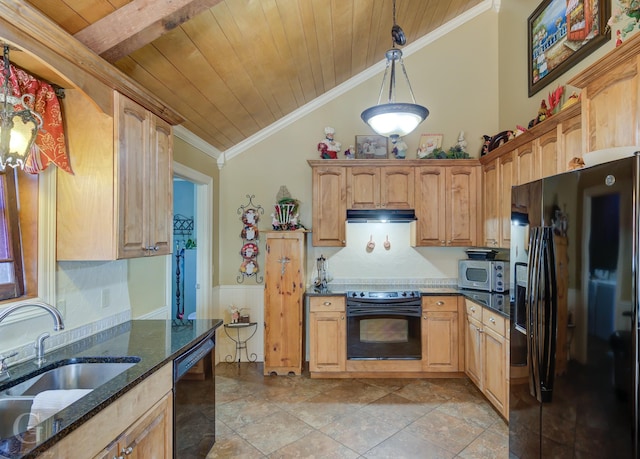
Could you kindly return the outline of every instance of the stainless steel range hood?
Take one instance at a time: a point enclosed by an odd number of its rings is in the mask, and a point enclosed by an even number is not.
[[[413,209],[349,209],[347,212],[347,222],[352,223],[362,223],[373,222],[378,223],[382,222],[391,223],[408,223],[417,220]]]

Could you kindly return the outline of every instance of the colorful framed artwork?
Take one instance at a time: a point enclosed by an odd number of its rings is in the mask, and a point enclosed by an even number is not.
[[[356,135],[356,159],[388,159],[388,137],[377,135]]]
[[[605,27],[609,16],[610,0],[544,0],[528,18],[528,95],[531,97],[610,39],[610,31]]]

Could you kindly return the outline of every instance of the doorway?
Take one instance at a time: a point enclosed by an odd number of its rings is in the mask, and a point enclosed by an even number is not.
[[[207,317],[206,307],[209,303],[212,259],[210,250],[212,237],[212,178],[178,163],[174,163],[173,191],[174,195],[174,212],[173,251],[169,275],[171,290],[171,309],[170,318],[175,321],[185,321],[198,317]]]

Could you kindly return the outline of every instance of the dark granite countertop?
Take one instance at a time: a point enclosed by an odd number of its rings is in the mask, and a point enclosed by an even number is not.
[[[397,289],[412,290],[419,291],[422,296],[439,295],[461,295],[470,300],[475,302],[481,306],[491,309],[507,319],[510,317],[510,298],[509,293],[493,293],[468,289],[463,289],[455,287],[427,287],[416,285],[401,286]],[[306,292],[307,296],[336,296],[346,295],[346,291],[352,291],[367,290],[367,285],[361,285],[336,284],[338,285],[329,285],[327,289],[308,288]]]
[[[31,360],[9,368],[11,379],[0,382],[0,392],[30,377],[69,362],[70,358],[82,361],[121,361],[123,357],[138,357],[140,361],[125,371],[35,427],[39,438],[33,440],[34,435],[30,433],[28,443],[26,437],[18,436],[0,440],[0,457],[12,458],[31,458],[39,455],[166,364],[171,362],[194,344],[205,338],[223,324],[221,319],[199,319],[175,326],[172,321],[158,320],[133,320],[95,334],[46,354],[47,361],[39,370]]]

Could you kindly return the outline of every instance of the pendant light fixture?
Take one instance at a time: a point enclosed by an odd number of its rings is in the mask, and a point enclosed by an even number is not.
[[[395,46],[402,46],[406,44],[406,37],[401,27],[396,24],[396,2],[393,0],[393,24],[391,33],[393,46],[386,53],[387,62],[379,95],[378,104],[363,111],[361,117],[377,134],[393,138],[406,135],[413,131],[430,113],[426,107],[416,104],[415,99],[402,58],[402,51]],[[396,102],[396,69],[398,63],[406,80],[411,98],[413,103],[404,103]],[[388,72],[390,75],[388,97],[387,103],[380,104]]]
[[[12,95],[9,84],[10,76],[9,46],[5,44],[3,54],[3,79],[2,92],[0,96],[0,170],[4,170],[6,166],[23,168],[26,159],[35,140],[38,131],[42,126],[43,122],[41,116],[28,108],[33,103],[34,95],[26,94],[19,98]]]

